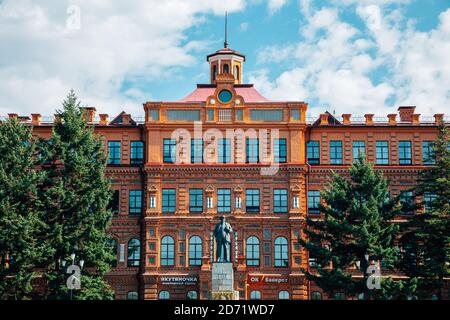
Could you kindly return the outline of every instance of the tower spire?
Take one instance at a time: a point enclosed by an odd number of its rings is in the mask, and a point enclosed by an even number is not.
[[[228,48],[228,39],[227,24],[227,10],[225,13],[225,33],[224,48]]]

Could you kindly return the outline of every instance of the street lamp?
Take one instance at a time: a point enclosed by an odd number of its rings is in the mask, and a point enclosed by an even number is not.
[[[83,268],[85,263],[86,262],[82,259],[79,260],[79,267],[75,265],[76,255],[75,251],[79,248],[76,246],[74,246],[74,250],[70,257],[72,264],[66,268],[67,263],[66,259],[58,259],[58,261],[62,267],[62,271],[64,274],[72,272],[72,273],[67,280],[71,277],[75,276],[80,277],[81,275],[81,271]],[[73,296],[73,291],[74,287],[73,286],[69,286],[69,282],[67,284],[70,290],[70,300],[72,300]],[[80,281],[80,278],[76,280]]]

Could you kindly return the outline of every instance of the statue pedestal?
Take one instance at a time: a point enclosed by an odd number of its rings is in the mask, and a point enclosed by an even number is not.
[[[232,263],[228,262],[213,262],[212,265],[212,281],[211,300],[239,300],[239,292],[234,290],[234,272]]]

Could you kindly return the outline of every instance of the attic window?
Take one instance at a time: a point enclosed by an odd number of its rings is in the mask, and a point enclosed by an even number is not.
[[[295,109],[291,111],[291,114],[292,120],[297,121],[301,120],[300,119],[300,111],[297,109]]]

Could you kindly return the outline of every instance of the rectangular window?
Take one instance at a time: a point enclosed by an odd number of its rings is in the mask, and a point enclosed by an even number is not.
[[[366,154],[365,146],[365,142],[363,141],[353,141],[352,150],[353,156],[353,160],[354,162],[358,160],[359,158],[360,157],[365,158],[365,152]]]
[[[282,121],[283,119],[283,110],[259,110],[254,109],[250,110],[250,120],[255,121]]]
[[[249,213],[259,213],[260,211],[260,190],[258,189],[247,189],[246,192],[246,212]]]
[[[133,164],[141,164],[143,163],[144,147],[144,143],[141,141],[132,141],[131,144],[131,152],[130,163]]]
[[[332,164],[339,165],[343,163],[342,156],[342,141],[330,141],[330,163]]]
[[[118,214],[119,212],[119,205],[120,191],[118,190],[113,190],[112,198],[111,198],[109,203],[108,208],[114,214]]]
[[[200,110],[166,110],[167,120],[172,121],[200,121]]]
[[[137,213],[141,213],[142,209],[142,190],[130,190],[129,193],[129,213],[135,214]]]
[[[389,163],[389,145],[388,141],[376,141],[376,164],[379,165],[388,165]]]
[[[424,141],[422,142],[423,160],[423,164],[426,165],[430,165],[434,164],[434,160],[429,156],[432,156],[433,150],[433,141]]]
[[[118,165],[120,164],[121,156],[121,142],[119,141],[108,141],[108,164],[114,165]]]
[[[159,121],[159,110],[157,109],[151,109],[150,112],[150,120],[155,121]]]
[[[258,163],[259,161],[259,139],[250,138],[246,138],[246,162],[249,163]]]
[[[208,109],[207,112],[207,121],[214,121],[214,110],[212,109]]]
[[[220,109],[219,112],[219,121],[222,122],[227,122],[232,121],[232,110],[230,109]]]
[[[163,159],[164,163],[174,163],[176,159],[176,153],[175,155],[176,149],[176,140],[172,139],[164,139],[163,142]]]
[[[291,111],[291,116],[292,120],[297,121],[301,120],[300,117],[300,110],[296,109],[292,110]]]
[[[229,189],[218,189],[217,194],[217,209],[218,213],[227,213],[231,212],[231,190]]]
[[[176,190],[174,189],[163,189],[162,192],[162,212],[165,213],[174,213],[176,208]]]
[[[270,240],[271,238],[271,230],[269,229],[264,229],[263,232],[263,236],[264,240]]]
[[[243,121],[243,110],[241,109],[236,109],[236,121]]]
[[[288,211],[288,190],[286,189],[274,189],[273,199],[274,207],[274,212],[277,213],[287,213]]]
[[[191,163],[203,163],[203,140],[201,139],[191,139]]]
[[[318,141],[309,141],[307,144],[307,156],[308,160],[307,160],[309,164],[320,164],[320,142]]]
[[[231,161],[231,140],[229,139],[219,139],[218,142],[218,163],[230,163]]]
[[[402,214],[414,214],[414,199],[413,192],[411,191],[405,191],[400,193],[400,202],[402,207],[401,210]]]
[[[275,163],[286,163],[287,161],[287,140],[284,138],[280,139],[278,139],[274,140],[274,159]]]
[[[320,191],[316,190],[309,190],[308,193],[308,213],[311,214],[319,214],[320,212],[319,208],[320,200]]]
[[[398,145],[399,155],[399,164],[402,165],[408,165],[412,164],[412,158],[411,141],[399,141],[399,147]]]
[[[189,194],[189,204],[190,212],[193,213],[199,213],[203,212],[203,190],[201,189],[190,189]]]

